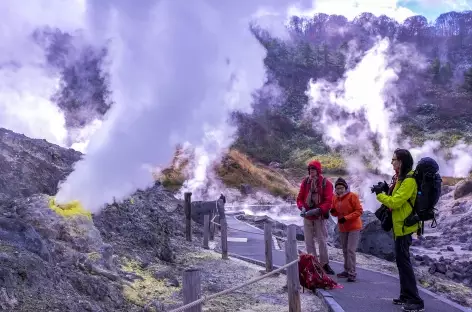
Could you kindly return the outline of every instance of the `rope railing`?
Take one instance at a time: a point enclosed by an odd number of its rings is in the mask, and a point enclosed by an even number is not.
[[[231,228],[233,230],[255,234],[264,235],[265,260],[266,274],[260,277],[251,280],[241,285],[233,287],[215,294],[201,298],[201,282],[200,270],[196,269],[189,269],[184,272],[183,281],[183,295],[184,299],[183,306],[169,312],[194,311],[201,312],[202,308],[201,303],[229,293],[273,275],[285,269],[287,276],[288,298],[289,310],[295,312],[301,312],[299,288],[300,284],[299,280],[298,265],[298,251],[296,239],[296,226],[292,224],[287,227],[287,238],[277,237],[275,238],[285,241],[285,250],[286,264],[278,269],[274,270],[272,255],[273,246],[272,223],[268,222],[264,224],[264,232],[260,233],[252,232]],[[213,240],[214,236],[214,227],[212,230],[212,225],[218,225],[221,232],[221,254],[223,260],[228,260],[228,228],[227,220],[224,216],[224,208],[219,206],[216,200],[214,212],[218,211],[218,215],[223,214],[219,222],[215,222],[217,215],[211,216],[212,212],[204,215],[203,234],[203,248],[209,249],[209,240]],[[192,242],[192,217],[191,193],[187,192],[185,196],[184,210],[185,214],[185,236],[187,241]]]
[[[236,286],[230,288],[214,294],[207,296],[203,296],[202,298],[185,305],[173,310],[168,312],[181,312],[193,307],[206,301],[208,301],[220,296],[233,292],[246,286],[250,285],[268,277],[278,273],[299,262],[299,259],[297,259],[289,263],[288,263],[281,267],[264,275],[257,278],[252,279],[247,282],[240,285]]]
[[[232,229],[233,230],[250,234],[261,235],[265,235],[264,233],[256,232],[247,231],[239,229],[234,228],[227,226],[228,229]],[[286,241],[288,239],[279,236],[273,235],[272,235],[273,237],[282,241]],[[222,225],[214,221],[215,217],[216,219],[216,214],[210,222],[218,226],[220,226]]]

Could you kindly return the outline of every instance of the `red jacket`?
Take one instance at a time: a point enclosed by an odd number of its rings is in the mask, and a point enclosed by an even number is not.
[[[317,168],[318,174],[317,188],[320,195],[320,202],[318,207],[307,207],[306,203],[306,199],[309,193],[309,189],[312,181],[306,181],[305,177],[301,184],[299,193],[297,197],[297,204],[299,211],[304,207],[307,211],[316,208],[320,208],[322,212],[321,216],[328,214],[332,204],[333,192],[333,184],[326,178],[325,183],[324,189],[322,186],[322,182],[324,178],[321,173],[322,173],[321,163],[317,161],[313,161],[308,164]],[[310,220],[315,220],[319,217],[314,216],[305,217]]]

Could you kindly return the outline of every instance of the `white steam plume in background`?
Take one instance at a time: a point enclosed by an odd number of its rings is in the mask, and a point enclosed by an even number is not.
[[[401,126],[392,120],[399,111],[401,103],[398,96],[398,91],[395,84],[402,69],[402,64],[408,63],[414,67],[425,67],[424,59],[411,47],[399,44],[393,44],[387,39],[380,40],[365,54],[360,62],[352,69],[348,69],[343,78],[334,84],[324,80],[312,81],[309,85],[308,93],[310,100],[306,110],[320,115],[319,120],[315,124],[320,127],[323,132],[324,141],[332,148],[340,148],[347,163],[347,168],[352,180],[351,185],[359,194],[363,200],[366,210],[373,211],[379,205],[370,192],[370,186],[386,178],[375,174],[365,166],[365,160],[369,161],[372,167],[380,174],[391,176],[393,172],[391,165],[391,159],[393,152],[396,148],[410,148],[416,161],[425,156],[432,157],[438,161],[441,175],[464,176],[471,169],[472,163],[470,154],[471,148],[462,144],[452,149],[452,158],[448,160],[445,152],[439,149],[439,142],[427,142],[423,147],[412,148],[409,142],[400,142]]]
[[[1,19],[0,28],[0,126],[26,135],[33,138],[43,138],[51,142],[64,146],[67,136],[64,115],[50,99],[53,93],[57,90],[59,77],[58,73],[48,71],[45,58],[44,50],[33,41],[32,34],[37,28],[45,26],[58,27],[67,31],[80,26],[83,11],[79,1],[41,0],[26,0],[22,1],[4,0],[0,2],[0,15]]]
[[[112,62],[111,75],[111,87],[114,103],[102,125],[90,141],[84,159],[76,164],[75,169],[60,187],[57,197],[58,203],[77,199],[93,212],[99,211],[101,206],[115,198],[119,201],[136,190],[150,186],[153,182],[149,167],[156,164],[162,168],[170,161],[177,143],[188,142],[194,146],[202,145],[210,155],[217,155],[230,144],[232,131],[225,126],[229,111],[236,109],[250,112],[251,92],[255,89],[261,87],[265,79],[263,61],[266,52],[249,30],[249,22],[260,7],[266,5],[285,12],[287,5],[283,0],[271,0],[243,2],[239,1],[185,1],[179,0],[143,1],[137,6],[134,1],[105,0],[86,2],[90,20],[88,32],[98,46],[111,39],[109,54]],[[210,144],[204,141],[208,133],[216,131],[223,132]],[[225,143],[221,148],[218,143],[220,139]]]

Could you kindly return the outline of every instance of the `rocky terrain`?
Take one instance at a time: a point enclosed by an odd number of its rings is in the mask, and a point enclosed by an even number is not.
[[[465,306],[472,306],[471,295],[472,291],[472,181],[467,179],[460,182],[455,187],[443,186],[442,196],[437,206],[438,210],[438,226],[434,229],[430,227],[430,222],[425,222],[425,235],[415,238],[411,249],[412,259],[418,279],[423,286],[433,291],[442,293],[451,299]],[[360,259],[359,264],[369,268],[375,267],[379,271],[396,274],[397,270],[394,261],[395,257],[392,234],[384,231],[380,228],[380,223],[372,212],[365,211],[362,218],[364,224],[358,249]],[[287,224],[293,223],[299,225],[297,238],[300,242],[300,247],[303,248],[303,228],[297,218],[296,206],[283,206],[276,209],[262,207],[262,211],[267,210],[270,217],[262,212],[258,215],[240,214],[237,218],[263,229],[264,223],[270,221],[274,223],[273,234],[279,237],[284,237]],[[336,223],[331,217],[327,224],[329,236],[330,254],[333,259],[342,261],[342,255]],[[286,216],[292,215],[293,219]]]
[[[41,139],[31,139],[23,135],[15,133],[4,128],[0,128],[0,202],[20,197],[24,197],[39,193],[51,195],[55,194],[57,191],[58,180],[64,179],[72,170],[72,165],[81,158],[81,153],[71,149],[65,149]]]
[[[0,310],[15,312],[57,312],[154,311],[167,311],[182,305],[182,275],[184,270],[191,267],[200,268],[202,276],[202,290],[204,295],[215,293],[261,275],[260,268],[238,260],[223,261],[217,252],[200,248],[202,232],[198,226],[193,227],[193,244],[184,240],[183,204],[158,183],[148,190],[138,191],[125,201],[109,205],[99,214],[93,216],[92,220],[81,217],[63,218],[48,207],[49,195],[54,194],[57,183],[71,171],[73,162],[80,158],[80,154],[72,150],[66,150],[41,140],[33,140],[6,130],[2,130],[0,140],[3,159],[0,175],[0,181],[11,184],[0,189]],[[284,288],[285,276],[279,275],[205,303],[203,311],[287,311],[287,294]],[[326,311],[319,298],[306,292],[302,297],[303,311]]]

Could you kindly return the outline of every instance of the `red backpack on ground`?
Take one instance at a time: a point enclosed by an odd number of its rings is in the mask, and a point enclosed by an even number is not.
[[[342,286],[330,278],[323,269],[316,257],[310,254],[303,253],[299,255],[299,275],[300,285],[304,288],[309,289],[313,291],[318,288],[324,289],[328,290],[338,288],[342,288]]]

